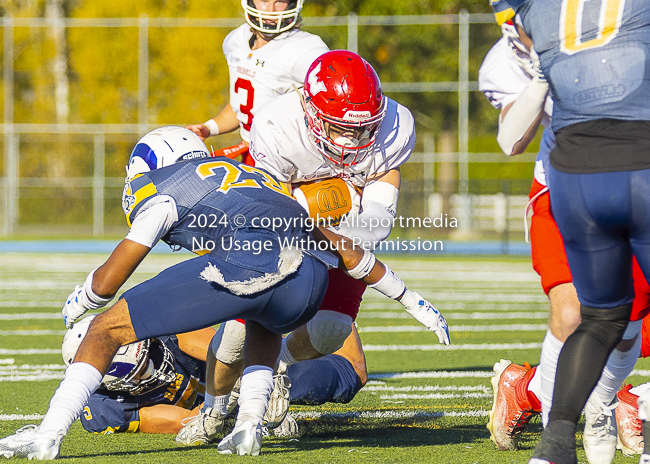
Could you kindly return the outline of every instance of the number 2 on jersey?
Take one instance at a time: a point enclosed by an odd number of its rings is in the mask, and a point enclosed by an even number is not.
[[[582,30],[584,15],[584,8],[588,0],[563,0],[561,7],[560,28],[559,32],[560,38],[560,50],[564,53],[571,55],[586,50],[603,46],[607,44],[617,36],[621,23],[626,0],[601,0],[600,14],[597,37],[583,42],[582,39]]]
[[[250,81],[239,77],[235,83],[234,89],[237,94],[241,89],[246,91],[246,104],[240,104],[240,112],[247,116],[247,122],[243,124],[244,130],[250,131],[253,118],[252,110],[254,105],[254,89]]]

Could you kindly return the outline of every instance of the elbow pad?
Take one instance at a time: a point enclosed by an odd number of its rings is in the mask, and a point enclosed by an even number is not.
[[[354,241],[365,249],[373,250],[378,244],[389,236],[394,222],[399,191],[395,186],[386,182],[377,181],[369,184],[364,188],[361,200],[361,213],[357,215],[348,214],[342,221],[336,232]]]
[[[511,156],[516,143],[522,139],[530,127],[535,121],[544,107],[549,87],[547,82],[543,81],[538,78],[534,78],[525,90],[522,92],[506,114],[504,118],[499,118],[499,124],[497,137],[497,141],[500,147],[506,155]]]

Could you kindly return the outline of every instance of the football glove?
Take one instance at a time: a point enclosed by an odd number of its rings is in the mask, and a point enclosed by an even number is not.
[[[547,80],[541,68],[540,60],[538,55],[532,47],[529,52],[530,54],[530,64],[525,71],[528,74],[533,78],[537,78],[541,82],[546,83]]]
[[[110,302],[112,298],[103,298],[96,295],[92,290],[92,283],[95,270],[93,270],[87,277],[82,286],[76,286],[74,291],[68,297],[62,310],[65,326],[69,329],[73,327],[75,321],[89,310],[93,310],[101,308],[105,306]]]
[[[435,332],[440,342],[446,345],[450,344],[448,325],[446,321],[439,311],[429,302],[416,292],[411,291],[407,289],[400,301],[404,306],[407,312],[419,322],[430,330]]]

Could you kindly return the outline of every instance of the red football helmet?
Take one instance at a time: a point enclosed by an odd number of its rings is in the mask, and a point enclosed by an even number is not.
[[[306,118],[311,140],[322,155],[339,166],[348,166],[360,163],[370,149],[376,138],[380,124],[386,113],[386,105],[378,76],[369,63],[353,52],[337,50],[323,54],[311,65],[306,76],[304,89]]]

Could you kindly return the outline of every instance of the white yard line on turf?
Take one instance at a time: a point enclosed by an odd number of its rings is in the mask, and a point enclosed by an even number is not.
[[[445,386],[437,385],[426,385],[416,386],[412,385],[395,387],[397,386],[379,385],[375,384],[371,385],[366,384],[361,391],[368,392],[375,392],[379,391],[386,392],[407,392],[452,391],[480,391],[486,393],[492,392],[492,388],[482,385],[449,385]]]
[[[371,418],[389,418],[393,419],[406,418],[431,418],[454,417],[480,417],[489,415],[489,410],[473,410],[469,411],[445,411],[427,412],[405,411],[370,411],[339,413],[317,412],[292,412],[291,415],[297,419],[330,419]]]
[[[493,393],[476,393],[454,394],[446,394],[432,393],[430,394],[424,394],[420,395],[416,394],[405,394],[383,395],[380,396],[380,399],[392,399],[390,400],[399,399],[447,399],[470,398],[489,398],[493,397]]]
[[[40,420],[44,418],[44,415],[38,414],[30,414],[26,415],[20,414],[9,414],[11,415],[4,414],[0,414],[0,421],[4,421],[27,420]]]
[[[0,349],[0,355],[22,355],[43,354],[60,354],[61,350],[59,349]]]
[[[465,326],[452,325],[451,328],[454,332],[479,332],[502,331],[543,331],[547,330],[547,324],[515,324],[513,325],[495,325],[485,326],[481,325]],[[375,327],[359,327],[359,333],[379,333],[402,332],[422,332],[430,330],[423,326],[393,326],[389,327],[383,326],[379,326]]]
[[[398,351],[422,351],[457,350],[477,350],[481,351],[502,350],[510,350],[537,349],[541,348],[541,343],[530,343],[526,344],[520,343],[514,343],[510,344],[466,344],[445,346],[440,344],[434,345],[363,345],[364,352]]]
[[[484,312],[460,313],[447,313],[441,310],[446,319],[451,320],[457,319],[464,320],[514,319],[539,319],[546,320],[548,317],[548,312],[508,312],[504,313]],[[360,319],[372,318],[385,319],[410,319],[413,317],[404,311],[365,311],[363,306],[358,314]]]
[[[0,331],[0,336],[31,336],[52,335],[65,335],[66,331],[64,330],[15,330],[11,331]]]
[[[0,314],[0,320],[21,320],[44,319],[63,319],[60,312],[54,312],[50,313],[20,313]]]
[[[482,378],[491,377],[494,375],[494,371],[427,371],[423,372],[414,372],[392,373],[373,373],[369,374],[369,380],[387,380],[396,379],[419,378]]]
[[[32,300],[28,301],[0,301],[0,307],[62,307],[61,301],[41,300]],[[1,316],[12,316],[2,314]],[[0,319],[5,319],[5,317],[0,317]]]

